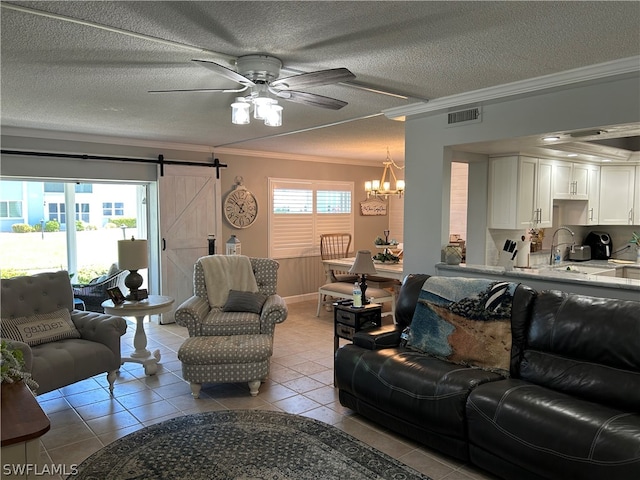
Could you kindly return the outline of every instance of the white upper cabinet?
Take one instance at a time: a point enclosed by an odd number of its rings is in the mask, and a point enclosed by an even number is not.
[[[635,192],[633,209],[632,216],[632,223],[635,225],[640,225],[640,165],[636,166],[635,177]]]
[[[604,225],[627,225],[635,223],[640,223],[640,219],[634,218],[639,216],[638,211],[634,212],[634,194],[636,179],[635,180],[637,167],[632,165],[623,165],[621,166],[602,166],[600,173],[601,178],[600,183],[600,199],[599,224]]]
[[[558,199],[565,199],[588,200],[589,174],[589,165],[586,164],[557,161],[553,161],[553,198]]]
[[[504,229],[527,229],[535,227],[543,228],[552,226],[553,201],[552,192],[553,166],[552,161],[548,160],[521,156],[490,157],[489,166],[489,228]]]
[[[587,216],[585,224],[588,225],[597,225],[599,222],[599,209],[601,181],[600,178],[600,166],[594,165],[584,165],[587,167],[588,177],[587,191],[588,197],[588,207]]]

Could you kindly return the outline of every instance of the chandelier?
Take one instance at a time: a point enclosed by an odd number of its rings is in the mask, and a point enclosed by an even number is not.
[[[241,125],[250,123],[251,113],[253,107],[253,117],[257,120],[263,120],[265,125],[270,126],[277,127],[282,125],[282,113],[283,107],[279,105],[277,101],[269,97],[266,84],[257,84],[250,95],[246,97],[236,97],[235,101],[231,104],[232,112],[232,123]]]
[[[394,171],[393,166],[399,170],[405,169],[399,166],[391,159],[388,146],[386,160],[383,162],[384,168],[382,176],[380,180],[365,181],[365,190],[367,194],[367,198],[370,198],[371,196],[388,198],[389,195],[397,195],[401,198],[405,191],[405,180],[398,180]],[[391,181],[386,179],[388,172],[395,183],[395,188],[391,190]]]

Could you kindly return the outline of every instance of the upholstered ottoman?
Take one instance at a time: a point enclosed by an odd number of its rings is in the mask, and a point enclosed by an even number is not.
[[[182,363],[183,378],[190,382],[193,397],[198,399],[202,383],[217,383],[248,382],[251,395],[256,397],[261,381],[268,377],[269,367],[269,360],[272,353],[272,340],[270,335],[264,334],[251,334],[247,335],[217,336],[204,336],[190,337],[179,347],[178,358]]]

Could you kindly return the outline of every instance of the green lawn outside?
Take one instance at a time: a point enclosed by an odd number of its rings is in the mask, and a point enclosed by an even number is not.
[[[66,232],[37,233],[0,233],[0,264],[1,276],[5,278],[17,275],[32,274],[47,271],[67,270]],[[78,276],[74,274],[73,283],[81,283],[88,280],[82,276],[92,276],[96,272],[100,274],[106,272],[113,263],[117,263],[117,241],[123,239],[122,229],[103,229],[77,232],[78,268],[79,272],[70,272],[80,274],[80,282],[77,281]]]

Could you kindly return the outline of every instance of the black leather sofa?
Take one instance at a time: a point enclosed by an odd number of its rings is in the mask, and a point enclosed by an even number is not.
[[[356,333],[352,343],[337,350],[335,360],[335,375],[341,404],[382,425],[430,447],[478,466],[504,479],[599,479],[616,480],[640,478],[640,302],[613,300],[553,291],[539,292],[520,284],[514,293],[511,322],[512,340],[509,376],[472,367],[463,366],[400,346],[400,332],[411,323],[419,294],[427,275],[409,275],[402,286],[396,306],[396,325]]]

